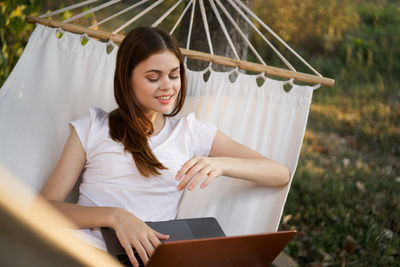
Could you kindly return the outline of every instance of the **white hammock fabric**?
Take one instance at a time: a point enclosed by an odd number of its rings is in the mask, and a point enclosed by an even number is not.
[[[84,47],[80,41],[81,36],[66,31],[60,39],[56,38],[57,29],[37,25],[21,58],[0,91],[0,164],[3,165],[36,191],[40,190],[54,168],[61,153],[69,132],[68,122],[87,114],[90,106],[97,106],[109,111],[116,107],[113,95],[113,79],[117,47],[109,54],[105,53],[107,44],[91,39]],[[293,177],[296,167],[305,130],[312,94],[312,87],[295,85],[288,94],[283,89],[284,82],[268,79],[258,88],[256,81],[256,76],[239,73],[237,80],[233,83],[229,81],[229,73],[212,72],[207,82],[203,81],[203,73],[187,70],[188,96],[180,116],[194,111],[198,119],[211,123],[233,139],[254,149],[268,157],[282,163],[288,167]],[[206,189],[185,193],[180,205],[178,218],[188,217],[215,216],[228,236],[276,231],[280,220],[290,185],[279,188],[265,188],[237,179],[222,177],[217,179]]]

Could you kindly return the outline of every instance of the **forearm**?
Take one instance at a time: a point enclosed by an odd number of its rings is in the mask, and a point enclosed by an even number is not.
[[[274,187],[277,186],[282,186],[288,183],[290,176],[290,174],[287,168],[279,163],[265,158],[244,158],[222,157],[216,158],[221,162],[223,171],[222,175],[246,180],[254,182],[264,186]]]
[[[88,207],[70,203],[67,203],[55,200],[48,201],[58,210],[65,216],[73,222],[80,228],[85,228],[108,227],[113,227],[115,223],[115,219],[116,215],[119,211],[119,208],[109,207]]]

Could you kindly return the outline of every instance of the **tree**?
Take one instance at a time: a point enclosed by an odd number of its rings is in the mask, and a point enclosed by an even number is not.
[[[224,34],[216,16],[208,0],[203,2],[205,7],[214,54],[228,57],[235,58],[234,53],[229,44]],[[191,39],[190,49],[209,53],[210,52],[205,31],[198,1],[197,2]],[[238,54],[241,60],[246,60],[248,52],[248,45],[241,36],[222,11],[222,10],[217,7]],[[251,32],[248,24],[232,6],[225,0],[221,0],[221,2],[235,21],[240,27],[249,40]],[[186,47],[186,42],[188,34],[190,19],[190,12],[187,12],[182,22],[183,27],[180,28],[179,41],[181,47]],[[208,63],[195,60],[188,60],[188,65],[191,70],[203,70],[208,64]],[[251,8],[253,0],[241,0],[244,4]],[[226,70],[230,68],[215,65],[212,69],[219,70]]]

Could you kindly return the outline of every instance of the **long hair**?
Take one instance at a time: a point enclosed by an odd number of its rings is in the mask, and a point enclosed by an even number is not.
[[[124,145],[125,151],[129,151],[132,155],[137,168],[140,174],[146,177],[160,175],[160,170],[167,169],[156,157],[153,153],[149,145],[148,140],[154,131],[152,123],[145,115],[141,109],[138,101],[135,96],[131,81],[133,70],[139,63],[145,60],[155,53],[163,51],[170,51],[175,54],[180,63],[180,70],[181,88],[178,95],[173,109],[170,114],[165,114],[165,116],[175,116],[182,108],[186,95],[186,83],[185,72],[182,57],[177,43],[168,33],[156,28],[146,27],[134,28],[125,38],[118,49],[114,81],[114,93],[118,108],[111,112],[109,116],[110,137],[115,141],[120,142]]]

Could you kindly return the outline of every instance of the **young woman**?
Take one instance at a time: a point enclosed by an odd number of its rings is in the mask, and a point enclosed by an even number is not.
[[[136,28],[128,34],[119,47],[114,80],[114,91],[118,108],[109,114],[98,108],[92,108],[89,115],[72,122],[70,134],[60,159],[49,180],[40,194],[48,200],[60,211],[88,233],[101,241],[100,227],[113,227],[133,266],[138,266],[132,247],[136,249],[145,264],[161,241],[169,236],[157,232],[146,225],[144,221],[168,220],[175,218],[183,189],[192,190],[197,186],[204,188],[220,175],[252,181],[262,186],[283,186],[289,181],[289,173],[287,168],[232,140],[214,127],[198,121],[193,114],[177,120],[171,118],[181,110],[185,99],[186,91],[185,71],[180,51],[175,41],[167,33],[155,28]],[[82,173],[79,200],[77,204],[64,203],[65,199]]]

